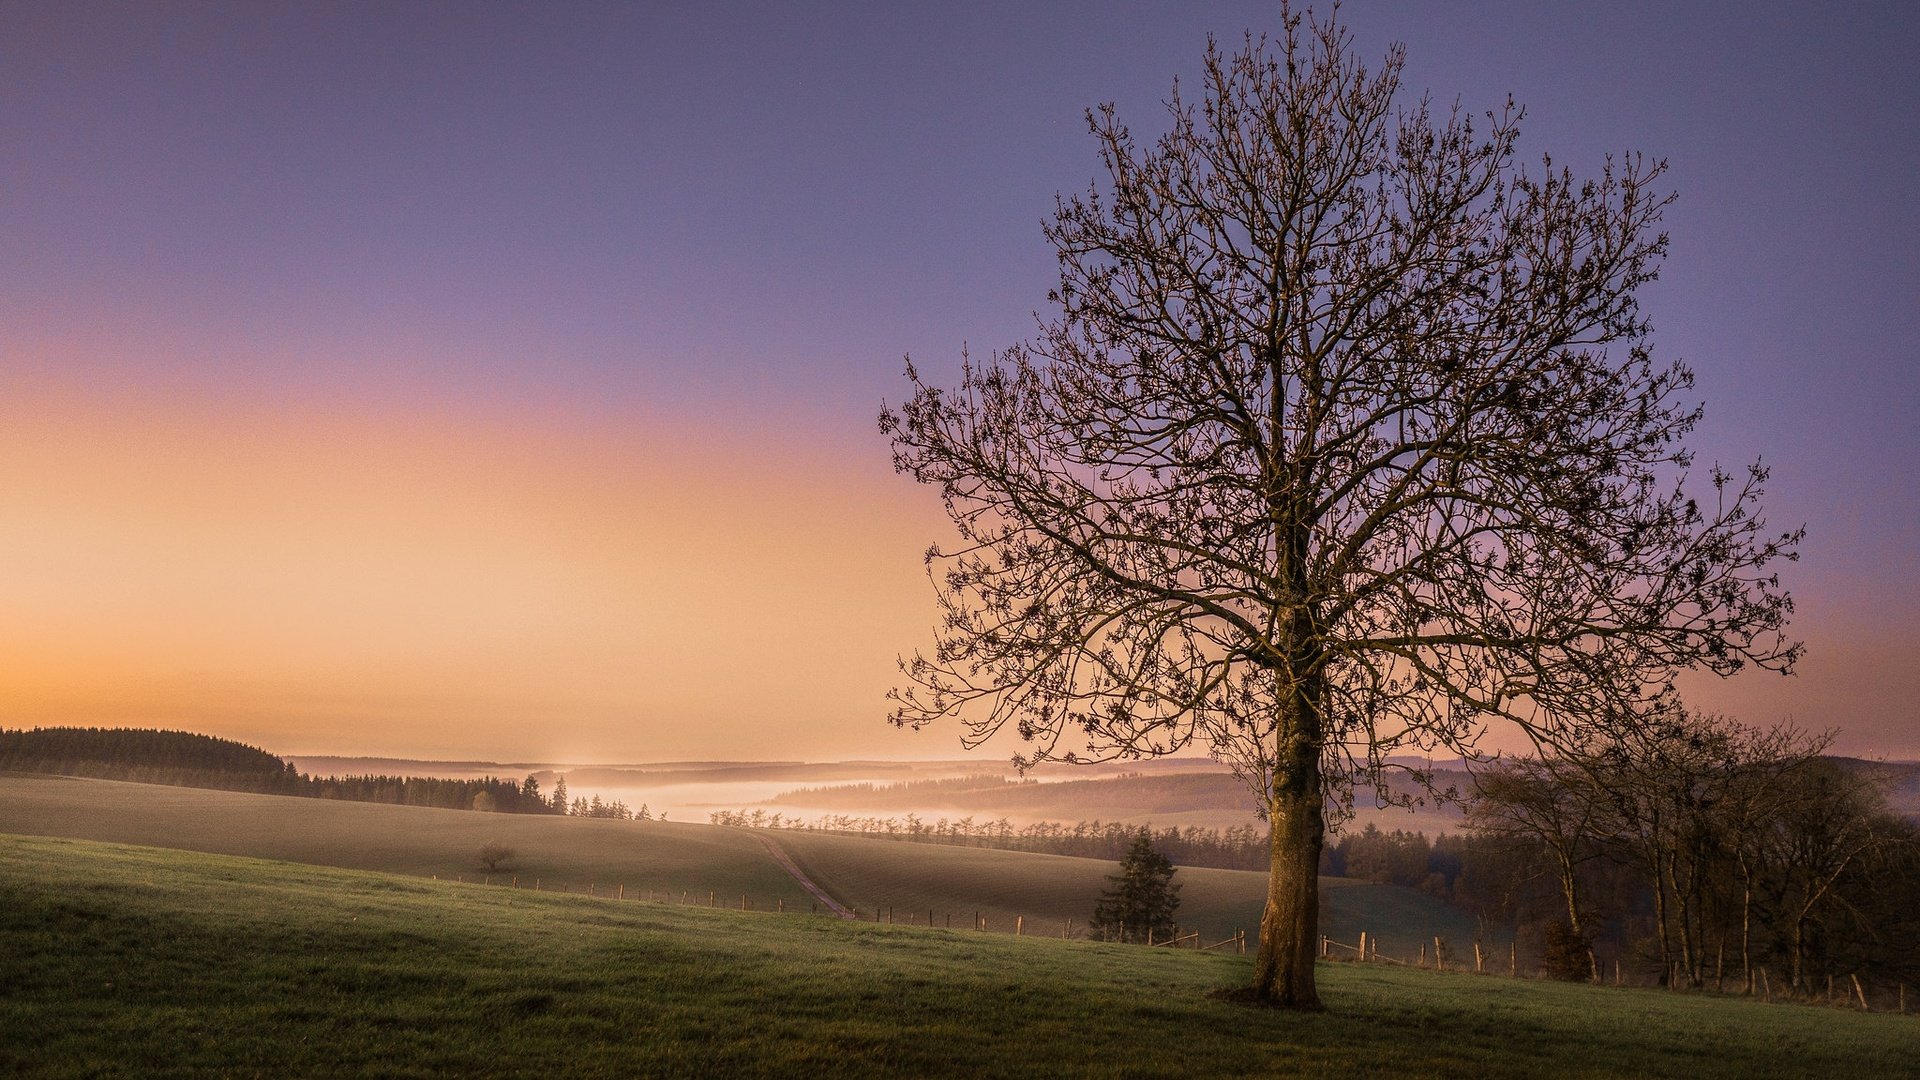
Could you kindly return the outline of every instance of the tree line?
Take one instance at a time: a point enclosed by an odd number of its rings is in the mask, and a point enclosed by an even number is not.
[[[711,812],[709,822],[717,825],[830,832],[902,841],[1012,850],[1122,861],[1144,834],[1151,846],[1178,865],[1256,871],[1267,868],[1269,838],[1265,827],[1251,823],[1219,829],[1193,826],[1165,828],[1096,820],[1066,823],[1043,821],[1016,826],[1007,819],[939,818],[929,821],[916,814],[886,817],[831,814],[808,817],[778,812],[727,809]],[[1429,839],[1423,832],[1383,831],[1372,824],[1360,832],[1341,836],[1322,851],[1321,874],[1352,877],[1419,888],[1448,899],[1464,859],[1465,838],[1444,834]]]
[[[570,799],[565,777],[557,777],[553,792],[545,801],[547,808],[544,812],[587,818],[650,821],[655,817],[644,802],[637,810],[630,809],[622,800],[603,800],[597,792],[590,798],[575,796]],[[531,774],[523,783],[523,796],[528,800],[540,801],[539,784]],[[660,820],[666,820],[663,813]]]
[[[922,779],[883,783],[865,782],[803,787],[784,792],[776,797],[781,802],[826,804],[845,803],[851,800],[930,799],[937,796],[1001,790],[1006,788],[1036,786],[1039,781],[1029,778],[1017,780],[994,774],[973,774],[957,777]]]
[[[263,750],[231,740],[174,730],[58,727],[0,731],[0,770],[48,773],[150,783],[281,794],[300,794],[307,781],[291,764]]]
[[[361,802],[512,813],[549,814],[627,820],[652,820],[652,813],[644,803],[636,812],[621,801],[569,796],[564,778],[557,780],[550,796],[542,793],[538,780],[531,774],[521,781],[492,776],[464,779],[375,774],[319,777],[301,773],[293,764],[263,750],[235,741],[175,730],[57,727],[0,731],[0,770],[31,772]]]
[[[1920,827],[1889,810],[1881,779],[1870,766],[1822,756],[1831,738],[1783,726],[1764,731],[1676,707],[1624,740],[1503,762],[1481,773],[1468,816],[1471,835],[1454,899],[1486,919],[1512,924],[1538,936],[1549,969],[1569,978],[1595,978],[1611,962],[1637,967],[1674,986],[1735,985],[1752,992],[1761,984],[1811,993],[1823,979],[1856,976],[1890,985],[1920,979]]]
[[[912,813],[896,817],[827,814],[812,817],[776,812],[722,809],[709,814],[711,824],[746,827],[821,831],[913,842],[991,848],[1117,860],[1124,856],[1144,829],[1154,847],[1179,864],[1244,870],[1265,868],[1267,839],[1264,830],[1252,824],[1219,829],[1196,827],[1154,829],[1150,824],[1145,826],[1095,820],[1068,824],[1044,821],[1015,826],[1008,819],[938,818],[930,821]]]

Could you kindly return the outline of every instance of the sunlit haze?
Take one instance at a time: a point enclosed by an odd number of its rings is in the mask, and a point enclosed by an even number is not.
[[[874,416],[904,396],[903,358],[950,382],[964,345],[983,352],[1028,335],[1055,269],[1038,227],[1058,192],[1084,189],[1098,168],[1080,110],[1108,100],[1142,133],[1156,132],[1173,78],[1193,78],[1207,37],[1274,27],[1274,4],[814,8],[737,5],[7,5],[0,10],[0,558],[0,725],[174,726],[287,752],[540,761],[957,757],[958,728],[900,733],[883,722],[897,656],[927,644],[935,612],[921,554],[945,533],[937,495],[893,474]],[[1606,153],[1638,148],[1672,162],[1671,257],[1645,296],[1656,353],[1693,364],[1708,414],[1695,442],[1702,462],[1771,464],[1770,521],[1809,528],[1802,561],[1785,569],[1809,652],[1800,676],[1691,681],[1693,700],[1755,722],[1838,728],[1844,753],[1920,758],[1920,493],[1906,467],[1920,457],[1920,135],[1920,19],[1908,5],[1774,6],[1368,5],[1344,9],[1364,56],[1406,42],[1409,86],[1480,109],[1514,96],[1530,110],[1521,148],[1592,173]]]

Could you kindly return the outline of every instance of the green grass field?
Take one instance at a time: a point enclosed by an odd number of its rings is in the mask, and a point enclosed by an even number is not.
[[[491,881],[554,890],[616,889],[714,898],[722,906],[739,906],[742,894],[756,907],[810,910],[814,900],[771,859],[753,832],[690,823],[630,822],[474,812],[307,799],[85,779],[15,774],[0,776],[0,832],[112,841],[452,879],[486,877],[476,858],[482,844],[497,839],[521,853]],[[779,830],[767,832],[831,895],[868,917],[892,907],[896,921],[925,924],[930,909],[939,925],[970,926],[975,910],[987,918],[990,930],[1011,932],[1020,917],[1031,934],[1059,936],[1069,918],[1083,925],[1115,864],[1105,861]],[[1463,952],[1470,951],[1474,922],[1455,909],[1410,889],[1323,878],[1323,931],[1350,943],[1364,930],[1379,939],[1382,952],[1413,958],[1422,943],[1439,934]],[[1211,944],[1242,930],[1255,934],[1266,886],[1264,874],[1189,867],[1181,869],[1183,925]]]
[[[1536,1077],[1900,1077],[1920,1067],[1920,1019],[1659,992],[1564,985],[1347,964],[1321,966],[1327,1014],[1297,1015],[1237,1006],[1208,996],[1248,978],[1248,960],[1229,956],[534,893],[304,865],[61,839],[0,837],[0,935],[5,977],[0,1009],[0,1074],[23,1076],[355,1075],[724,1076],[1121,1076]]]

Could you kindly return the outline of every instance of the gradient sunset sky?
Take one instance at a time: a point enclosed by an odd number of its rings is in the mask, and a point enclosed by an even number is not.
[[[982,352],[1028,336],[1055,270],[1038,228],[1057,192],[1084,190],[1098,168],[1081,110],[1111,100],[1138,134],[1157,134],[1173,77],[1193,79],[1208,35],[1276,27],[1276,4],[10,4],[0,14],[0,724],[159,725],[237,738],[283,753],[355,753],[526,761],[954,756],[958,732],[897,733],[882,723],[896,656],[929,641],[934,611],[920,556],[944,532],[935,494],[892,475],[875,414],[905,396],[902,357],[951,382],[963,342]],[[1482,110],[1513,96],[1529,108],[1521,149],[1592,173],[1605,153],[1639,149],[1672,162],[1672,255],[1645,293],[1657,354],[1690,361],[1708,412],[1695,444],[1702,462],[1771,464],[1770,521],[1809,527],[1802,562],[1787,569],[1808,654],[1800,675],[1693,684],[1693,701],[1756,721],[1840,728],[1842,752],[1920,758],[1920,24],[1920,4],[1350,4],[1342,10],[1364,56],[1406,42],[1408,90]]]

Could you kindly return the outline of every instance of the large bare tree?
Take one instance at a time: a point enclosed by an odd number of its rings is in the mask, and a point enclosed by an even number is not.
[[[1634,156],[1606,163],[1592,180],[1515,164],[1518,108],[1471,116],[1398,99],[1402,50],[1367,71],[1342,27],[1283,13],[1283,32],[1228,55],[1209,45],[1199,103],[1173,93],[1167,134],[1142,146],[1106,106],[1088,113],[1106,178],[1086,195],[1063,199],[1044,233],[1059,256],[1060,282],[1036,339],[965,365],[957,389],[928,385],[909,363],[912,399],[880,416],[899,469],[939,488],[963,542],[928,557],[942,615],[933,652],[906,660],[893,721],[915,726],[958,715],[977,741],[1010,724],[1029,742],[1028,760],[1153,755],[1198,745],[1238,768],[1271,826],[1271,876],[1251,993],[1276,1004],[1316,1008],[1317,872],[1327,813],[1355,778],[1376,780],[1396,748],[1469,750],[1490,721],[1513,720],[1544,740],[1631,710],[1607,698],[1689,667],[1788,666],[1796,650],[1779,636],[1790,607],[1768,565],[1792,554],[1795,536],[1769,534],[1754,507],[1764,472],[1714,476],[1704,504],[1686,494],[1684,437],[1698,418],[1687,368],[1652,361],[1635,295],[1663,255],[1661,165]]]

